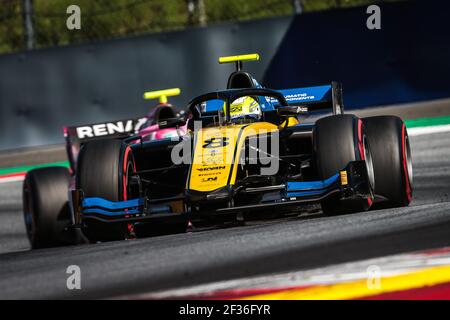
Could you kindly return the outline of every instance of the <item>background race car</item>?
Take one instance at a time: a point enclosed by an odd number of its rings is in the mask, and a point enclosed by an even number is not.
[[[75,171],[78,154],[83,143],[103,139],[111,139],[109,138],[122,139],[134,135],[139,135],[143,141],[148,141],[162,139],[185,134],[187,129],[183,127],[176,128],[172,125],[183,120],[185,115],[184,110],[178,111],[168,101],[168,96],[178,96],[181,92],[180,88],[174,88],[170,89],[145,92],[143,97],[148,100],[155,99],[159,99],[159,103],[151,109],[145,117],[120,120],[100,123],[88,124],[78,126],[64,127],[64,135],[66,143],[66,148],[71,170]]]
[[[62,167],[49,167],[34,169],[27,172],[23,186],[23,198],[24,218],[28,237],[33,248],[43,247],[59,243],[77,243],[86,241],[80,233],[67,230],[67,222],[74,222],[73,217],[67,206],[68,190],[74,186],[76,182],[77,163],[80,150],[84,144],[109,140],[120,142],[130,136],[134,136],[141,141],[151,141],[184,135],[187,131],[183,120],[184,112],[177,112],[166,97],[179,95],[182,91],[178,88],[143,93],[145,99],[159,99],[159,104],[152,108],[146,117],[91,124],[73,127],[64,127],[64,133],[67,154],[69,161],[69,169]],[[56,237],[60,240],[55,242]]]

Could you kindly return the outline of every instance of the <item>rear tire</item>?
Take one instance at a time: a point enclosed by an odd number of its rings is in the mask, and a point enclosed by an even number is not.
[[[23,185],[23,204],[24,218],[28,237],[32,248],[40,248],[53,247],[68,244],[64,236],[65,229],[70,225],[72,221],[68,203],[68,195],[70,175],[68,169],[63,167],[48,167],[29,171],[26,175]]]
[[[347,166],[349,162],[359,160],[366,160],[371,188],[374,186],[373,171],[370,148],[366,136],[364,127],[361,120],[353,115],[334,115],[319,119],[316,123],[313,134],[313,143],[316,167],[319,179],[324,180],[334,175]],[[366,199],[359,199],[344,203],[336,196],[334,196],[321,202],[323,212],[328,215],[334,215],[368,210],[373,202],[373,197]]]
[[[134,170],[134,162],[130,147],[118,140],[101,140],[86,143],[80,151],[78,161],[76,181],[77,189],[81,189],[86,197],[99,197],[111,201],[122,201],[127,200],[128,194],[127,186],[130,170]],[[128,224],[123,222],[111,223],[102,222],[94,220],[83,221],[86,227],[83,231],[85,235],[91,242],[121,240],[126,239],[130,232]]]
[[[411,202],[412,196],[412,184],[413,180],[412,163],[409,141],[405,125],[399,117],[393,116],[376,116],[362,119],[367,131],[368,138],[373,154],[375,181],[376,185],[374,193],[388,199],[377,204],[378,207],[396,207],[407,206]]]

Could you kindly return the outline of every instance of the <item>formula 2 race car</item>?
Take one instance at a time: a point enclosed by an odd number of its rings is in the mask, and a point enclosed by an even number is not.
[[[158,99],[159,103],[151,109],[145,117],[82,125],[70,127],[64,127],[64,133],[67,155],[69,162],[69,169],[62,167],[49,167],[31,170],[26,175],[23,187],[23,199],[24,217],[27,231],[32,247],[35,248],[52,245],[52,240],[48,238],[48,234],[61,233],[71,218],[71,214],[67,209],[67,200],[68,188],[74,186],[77,167],[77,161],[80,149],[86,143],[108,139],[115,139],[120,140],[139,134],[140,139],[144,141],[151,141],[185,135],[187,126],[175,126],[171,124],[183,121],[184,115],[183,111],[178,112],[168,101],[168,97],[179,95],[182,91],[178,88],[146,92],[143,97],[148,100],[153,99]],[[79,237],[72,232],[62,232],[66,242],[78,242]],[[54,217],[58,213],[57,221]]]
[[[188,225],[206,223],[244,222],[248,219],[297,212],[308,206],[320,204],[325,214],[332,215],[365,211],[373,207],[389,207],[408,206],[412,196],[412,168],[408,136],[402,120],[392,116],[361,118],[344,113],[341,84],[334,82],[330,85],[282,90],[265,89],[249,74],[242,71],[242,61],[259,59],[258,54],[219,58],[220,63],[236,62],[237,70],[230,75],[226,90],[208,93],[192,99],[188,105],[192,117],[187,122],[188,132],[185,136],[155,141],[142,141],[141,137],[135,136],[122,140],[109,139],[85,143],[80,152],[75,183],[69,191],[62,173],[55,173],[45,182],[52,185],[44,190],[42,181],[31,180],[29,188],[33,188],[47,207],[30,206],[31,200],[25,208],[33,211],[31,224],[39,234],[36,241],[47,246],[63,244],[63,231],[81,230],[83,236],[91,242],[123,239],[151,235],[163,225],[172,225],[174,233],[185,230]],[[333,115],[319,117],[314,123],[304,123],[301,119],[325,111]],[[71,219],[57,219],[63,213]]]
[[[178,88],[145,92],[143,96],[146,100],[158,99],[159,103],[151,108],[145,117],[119,120],[107,122],[79,125],[81,126],[64,127],[64,135],[66,143],[66,149],[71,170],[75,173],[77,158],[82,144],[96,140],[115,138],[116,139],[121,139],[138,134],[145,141],[157,140],[179,135],[183,135],[187,132],[185,127],[175,128],[171,127],[170,122],[177,121],[184,116],[184,111],[177,112],[173,106],[168,101],[168,97],[179,95],[182,91]]]

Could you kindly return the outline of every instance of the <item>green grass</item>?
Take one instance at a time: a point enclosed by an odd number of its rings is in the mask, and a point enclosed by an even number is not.
[[[290,15],[294,14],[292,0],[203,0],[204,6],[204,15],[200,15],[200,10],[196,10],[190,15],[185,0],[45,0],[33,0],[33,19],[36,48],[40,48],[88,42],[105,39],[119,38],[141,34],[179,30],[189,27],[203,24],[210,25],[228,21],[240,21]],[[0,54],[25,50],[25,35],[22,11],[22,0],[9,0],[1,4],[0,21]],[[303,12],[310,12],[369,5],[375,3],[402,1],[401,0],[303,0]],[[66,10],[70,4],[77,4],[81,11],[81,30],[69,31],[66,26],[67,15]]]
[[[33,169],[40,168],[55,166],[69,167],[69,162],[67,161],[62,161],[60,162],[48,163],[44,164],[32,165],[13,167],[7,168],[0,168],[0,176],[5,175],[21,173],[23,173]]]
[[[441,116],[443,117],[426,118],[410,119],[404,120],[405,124],[408,128],[420,127],[433,126],[441,125],[450,124],[450,116]]]

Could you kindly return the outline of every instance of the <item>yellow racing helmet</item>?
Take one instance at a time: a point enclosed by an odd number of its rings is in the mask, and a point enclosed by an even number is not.
[[[231,120],[239,119],[252,118],[259,120],[262,114],[261,108],[259,104],[253,97],[249,96],[243,96],[233,101],[230,106],[230,116]],[[224,103],[224,112],[226,115],[226,106]]]

